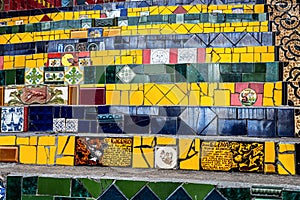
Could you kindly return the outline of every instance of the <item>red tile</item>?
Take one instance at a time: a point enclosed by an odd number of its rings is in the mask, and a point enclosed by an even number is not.
[[[243,90],[249,87],[249,83],[235,83],[235,89],[236,93],[239,93]]]
[[[144,49],[143,52],[143,64],[150,64],[151,50],[149,49]]]
[[[90,57],[90,52],[88,51],[84,52],[80,52],[78,53],[78,57],[83,58]]]
[[[262,94],[264,90],[264,83],[250,83],[250,84],[249,88],[253,89],[257,94]]]
[[[231,101],[230,105],[233,106],[242,106],[242,105],[239,99],[239,94],[231,94]]]
[[[198,53],[197,57],[198,55],[197,62],[200,63],[205,63],[206,59],[206,52],[205,48],[198,48]]]
[[[105,103],[105,89],[103,88],[81,88],[80,91],[80,104],[83,105],[104,105]]]
[[[187,9],[186,11],[182,6],[178,6],[173,12],[175,14],[186,14],[187,13]]]
[[[178,49],[173,48],[171,49],[170,49],[169,64],[177,64],[178,62]]]
[[[28,107],[26,107],[28,106],[24,107],[24,124],[23,131],[26,132],[28,131]]]
[[[61,58],[61,53],[49,53],[48,56],[48,58]]]
[[[3,56],[0,56],[0,70],[3,70],[4,58]]]
[[[257,99],[253,106],[262,106],[263,104],[263,94],[257,94]]]

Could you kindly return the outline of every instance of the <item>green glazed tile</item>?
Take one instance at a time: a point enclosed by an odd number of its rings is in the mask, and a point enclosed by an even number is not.
[[[69,196],[70,194],[70,179],[68,178],[53,178],[39,177],[38,180],[38,192],[39,194],[52,195],[56,195]]]
[[[192,184],[186,183],[188,184],[184,184],[183,187],[189,194],[193,199],[194,200],[204,199],[204,198],[214,187],[213,185],[203,184]]]
[[[54,200],[86,200],[86,198],[80,198],[74,197],[76,198],[66,197],[54,197]]]
[[[105,81],[106,77],[105,72],[105,67],[101,66],[102,67],[96,67],[96,78],[97,78],[96,82],[99,84],[105,84],[106,80]]]
[[[250,73],[252,74],[244,73],[246,74],[242,74],[242,81],[245,82],[264,82],[265,80],[265,74],[263,73]]]
[[[6,74],[5,77],[5,81],[6,83],[4,84],[9,85],[14,85],[16,81],[16,70],[6,70],[5,73]]]
[[[87,190],[94,198],[98,198],[113,182],[113,180],[105,179],[101,179],[98,183],[97,181],[86,178],[81,178],[83,179],[79,179],[83,185]]]
[[[218,188],[218,189],[222,194],[223,195],[228,199],[233,200],[241,200],[241,199],[245,200],[249,200],[251,199],[250,190],[249,188]]]
[[[105,78],[106,76],[106,83],[115,83],[116,81],[116,67],[114,66],[108,66],[106,69]]]
[[[12,30],[11,28],[12,32],[12,34],[20,32],[19,31],[19,26],[12,26]]]
[[[31,194],[33,195],[37,193],[37,185],[38,177],[24,177],[23,179],[23,183],[22,194]]]
[[[7,187],[6,194],[6,199],[9,200],[21,200],[22,181],[22,177],[20,176],[8,176],[7,179],[7,184],[6,189]]]
[[[266,71],[266,65],[263,63],[256,63],[255,66],[255,72],[258,73],[265,73]]]
[[[0,86],[4,86],[5,84],[5,70],[0,70]]]
[[[91,197],[91,195],[86,189],[81,182],[76,179],[72,179],[71,195],[73,197]]]
[[[155,74],[160,74],[165,73],[165,67],[166,69],[165,65],[155,64],[151,64],[153,65],[144,65],[144,73]]]
[[[179,64],[175,66],[176,82],[186,82],[187,72],[187,65],[185,64]]]
[[[25,24],[25,32],[34,32],[34,25],[32,24]]]
[[[180,186],[180,183],[176,183],[168,182],[169,183],[161,182],[152,182],[148,184],[148,185],[155,194],[161,199],[165,199],[172,193]]]
[[[129,199],[130,199],[143,187],[146,183],[147,182],[139,181],[133,181],[117,180],[115,184],[125,196]]]
[[[16,69],[16,84],[24,84],[25,78],[25,69]]]
[[[285,200],[299,200],[300,198],[300,192],[288,191],[283,191],[282,194],[282,199]]]
[[[22,195],[22,200],[53,200],[53,196],[30,196],[24,195],[23,197]]]

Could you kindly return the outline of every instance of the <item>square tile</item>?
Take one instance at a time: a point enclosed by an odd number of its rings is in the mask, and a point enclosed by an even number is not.
[[[151,49],[150,64],[167,64],[169,63],[170,51],[169,49]]]
[[[134,71],[127,65],[125,66],[117,73],[117,77],[124,83],[129,83],[133,80],[136,75]]]
[[[167,146],[160,146],[162,147],[157,146],[156,148],[155,146],[155,168],[164,169],[175,169],[177,166],[177,147]]]
[[[65,78],[65,82],[68,84],[78,84],[82,83],[84,79],[83,75],[84,75],[83,71],[83,67],[77,67],[73,66],[75,67],[66,67]]]
[[[87,47],[87,43],[83,42],[84,43],[77,43],[75,46],[76,53],[77,52],[81,52],[86,51]]]
[[[80,105],[101,105],[105,104],[105,89],[103,88],[81,88],[80,91]]]
[[[75,133],[78,132],[78,119],[66,119],[66,125],[65,129],[66,127],[66,132],[71,132]]]
[[[43,76],[44,78],[43,69],[41,68],[26,68],[25,71],[25,84],[35,85],[40,84],[44,83],[43,82]]]
[[[65,118],[54,118],[53,121],[53,131],[56,132],[65,132],[66,128]]]
[[[78,60],[78,64],[80,67],[87,66],[91,66],[91,59],[89,58],[79,58]]]
[[[49,67],[57,67],[61,66],[61,59],[57,58],[52,58],[54,59],[49,59],[48,64]]]
[[[101,28],[92,28],[88,29],[88,38],[97,38],[102,37],[103,31],[103,29]]]
[[[181,49],[182,48],[178,49],[178,63],[197,63],[197,49],[195,48],[187,48]]]
[[[24,128],[24,108],[22,107],[3,107],[1,111],[1,132],[22,132]]]
[[[75,45],[73,44],[66,44],[68,45],[64,45],[64,52],[75,52]]]

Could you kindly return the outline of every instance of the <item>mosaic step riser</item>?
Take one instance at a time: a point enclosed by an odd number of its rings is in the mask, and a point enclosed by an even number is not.
[[[71,53],[88,51],[111,50],[147,49],[186,48],[206,48],[211,47],[215,48],[224,47],[244,47],[251,46],[249,47],[260,46],[273,46],[272,32],[267,32],[265,33],[221,33],[217,34],[213,33],[203,34],[177,35],[159,35],[137,36],[120,36],[104,38],[88,38],[87,41],[79,42],[79,39],[34,42],[31,43],[13,44],[0,45],[0,49],[1,55],[7,56],[10,55],[23,55],[43,53],[56,53],[54,52],[65,53],[69,52]]]
[[[107,106],[93,107],[89,106],[85,107],[79,106],[31,106],[29,107],[2,107],[1,128],[1,133],[32,132],[63,133],[81,133],[86,134],[91,133],[106,134],[149,134],[180,135],[237,136],[260,137],[266,137],[270,138],[279,137],[299,137],[299,109],[259,108],[191,107],[181,107],[177,106],[165,107],[149,107]]]
[[[251,63],[274,62],[276,61],[275,56],[275,46],[250,46],[248,47],[224,48],[182,48],[160,49],[148,49],[126,50],[110,50],[86,52],[78,52],[39,54],[15,56],[6,56],[0,57],[1,62],[0,64],[0,68],[5,70],[8,69],[33,68],[45,66],[55,67],[64,66],[93,66],[106,65],[157,64],[169,64],[218,63]]]
[[[0,148],[2,153],[0,159],[3,162],[17,162],[21,164],[53,165],[98,166],[168,169],[193,170],[218,171],[239,172],[274,173],[284,175],[294,175],[299,174],[299,143],[294,143],[256,142],[233,140],[235,141],[200,139],[202,138],[178,138],[158,136],[111,137],[107,136],[99,137],[67,136],[0,136]]]
[[[26,11],[21,13],[16,13],[13,8],[8,12],[3,12],[1,18],[7,18],[13,16],[21,16],[25,15],[29,16],[36,15],[60,12],[73,11],[88,11],[101,10],[108,11],[122,9],[126,10],[129,14],[129,16],[138,16],[145,11],[148,12],[163,15],[163,14],[178,13],[191,13],[208,12],[212,12],[215,10],[219,10],[225,13],[259,13],[264,11],[264,1],[260,1],[256,3],[253,1],[244,2],[246,1],[239,1],[231,2],[231,5],[223,5],[227,3],[219,1],[217,5],[208,5],[212,2],[204,1],[195,1],[191,2],[187,1],[172,1],[174,2],[164,0],[155,2],[153,1],[140,1],[120,2],[114,1],[114,3],[106,3],[99,5],[89,5],[70,7],[62,8],[58,8],[57,4],[56,8],[48,9],[39,9],[39,12]],[[88,0],[89,4],[98,4],[103,2],[96,1],[92,1]],[[32,9],[37,9],[42,7],[37,6]],[[23,10],[27,10],[24,7]],[[241,4],[239,5],[234,5],[236,4]],[[242,4],[247,4],[245,5],[240,5]],[[9,9],[4,9],[7,11]],[[19,0],[15,0],[18,2]]]
[[[10,26],[7,26],[0,28],[0,33],[4,34],[32,32],[62,30],[98,27],[125,26],[137,26],[141,25],[162,24],[183,24],[181,23],[189,24],[212,23],[233,23],[240,22],[240,26],[245,26],[249,22],[264,22],[267,18],[267,14],[243,14],[245,15],[237,14],[210,14],[206,13],[200,14],[183,14],[159,15],[149,15],[138,17],[132,17],[120,16],[120,12],[119,14],[114,16],[110,16],[107,18],[101,18],[101,14],[98,18],[75,20],[48,21],[46,21],[39,23],[35,23]]]
[[[283,80],[279,75],[282,70],[277,63],[263,63],[229,64],[186,64],[164,65],[127,65],[107,66],[51,67],[31,68],[12,70],[0,70],[0,86],[32,85],[43,84],[54,84],[51,75],[59,73],[63,75],[57,78],[56,80],[67,85],[70,84],[105,84],[128,83],[154,83],[154,82],[170,84],[171,83],[179,83],[186,82],[191,83],[210,82],[224,82],[228,83],[233,82],[274,82]],[[80,63],[89,62],[91,60],[82,58]],[[295,81],[290,77],[286,77],[287,81]],[[59,59],[52,60],[59,63],[61,63]],[[291,70],[297,70],[297,68],[292,68]]]
[[[158,35],[181,34],[210,33],[229,32],[269,32],[268,21],[262,22],[243,22],[221,23],[211,23],[189,24],[157,24],[134,26],[108,27],[100,28],[103,32],[103,37],[118,36],[145,35]],[[25,33],[7,34],[1,35],[0,40],[0,44],[12,44],[30,42],[34,42],[46,40],[73,39],[79,39],[88,37],[88,32],[96,28],[89,28],[88,30],[84,29],[76,30],[60,30],[48,31],[29,33]],[[98,37],[102,36],[100,34]]]
[[[86,85],[87,87],[76,85],[69,86],[49,85],[10,87],[2,88],[2,101],[0,105],[11,106],[21,105],[42,104],[47,104],[94,105],[144,105],[149,106],[156,105],[160,106],[175,105],[188,106],[186,105],[197,106],[277,106],[286,105],[294,102],[294,106],[298,105],[296,100],[298,97],[293,93],[293,87],[286,87],[287,84],[281,82],[271,83],[207,83],[187,83],[165,84],[148,83],[142,84],[101,84],[96,87],[92,85]],[[288,88],[289,95],[285,95]],[[291,100],[295,97],[295,100],[290,102],[287,100]]]
[[[99,179],[85,178],[63,178],[36,176],[16,176],[11,175],[7,177],[7,190],[6,188],[7,199],[32,199],[40,197],[49,200],[69,199],[84,200],[90,200],[98,198],[100,199],[107,200],[118,197],[118,198],[123,200],[130,199],[147,199],[151,197],[153,200],[166,199],[176,199],[195,200],[199,199],[208,200],[218,198],[218,200],[222,200],[238,198],[240,199],[249,200],[260,195],[264,197],[276,197],[288,200],[300,194],[296,191],[291,191],[278,187],[270,187],[256,186],[240,188],[222,187],[218,185],[204,184],[197,184],[178,182],[166,182],[155,181],[157,182],[148,181],[108,179],[103,178]]]

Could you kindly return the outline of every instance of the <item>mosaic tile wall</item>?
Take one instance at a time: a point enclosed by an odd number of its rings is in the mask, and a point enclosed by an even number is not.
[[[219,186],[204,184],[200,184],[173,182],[162,182],[140,181],[124,180],[98,179],[100,180],[84,178],[55,178],[51,177],[25,176],[8,176],[7,181],[8,188],[14,188],[14,190],[10,189],[7,190],[7,199],[28,199],[32,200],[36,199],[55,200],[64,200],[68,199],[85,200],[90,200],[94,199],[105,200],[118,199],[123,200],[130,199],[134,200],[143,199],[151,199],[155,200],[164,199],[170,199],[195,200],[199,199],[210,200],[225,200],[230,199],[234,200],[240,199],[249,200],[254,198],[281,199],[287,200],[299,198],[300,192],[285,190],[279,187],[267,188],[260,187],[242,188],[224,188]]]
[[[37,165],[87,165],[188,170],[203,170],[241,172],[272,173],[283,175],[300,175],[300,144],[293,139],[300,136],[300,117],[299,68],[297,64],[300,59],[299,46],[299,4],[294,0],[278,0],[220,1],[196,0],[154,1],[98,2],[94,5],[81,5],[72,7],[52,8],[55,2],[46,4],[48,9],[37,9],[19,12],[0,12],[0,100],[1,112],[0,161]],[[12,9],[27,9],[18,5]],[[85,2],[72,2],[78,5]]]

